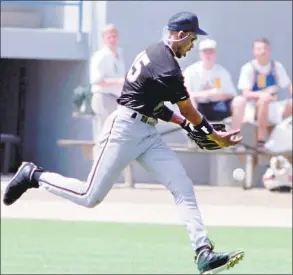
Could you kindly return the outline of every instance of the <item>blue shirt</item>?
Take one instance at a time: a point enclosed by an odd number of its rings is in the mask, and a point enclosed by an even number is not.
[[[257,70],[253,64],[252,65],[254,69],[254,82],[253,86],[252,91],[259,91],[259,90],[267,88],[271,86],[277,85],[276,73],[275,66],[275,62],[273,61],[271,61],[271,69],[269,73],[270,74],[264,75],[262,76],[266,79],[264,79],[264,86],[260,86],[258,82],[258,78],[261,77],[262,74]]]

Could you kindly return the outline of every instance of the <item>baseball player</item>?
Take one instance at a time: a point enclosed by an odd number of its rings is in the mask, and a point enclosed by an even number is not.
[[[214,247],[209,240],[194,193],[193,184],[176,155],[163,141],[155,126],[158,119],[180,125],[186,132],[189,138],[205,150],[214,150],[238,144],[242,138],[237,136],[239,130],[229,132],[216,130],[214,126],[210,124],[204,116],[193,107],[186,89],[181,69],[176,59],[185,56],[193,47],[198,35],[207,35],[204,31],[200,29],[197,16],[189,12],[181,12],[172,16],[167,23],[168,33],[166,40],[155,44],[138,54],[125,77],[125,83],[118,101],[119,106],[106,121],[99,139],[100,148],[99,155],[93,165],[86,184],[76,179],[65,177],[56,173],[47,171],[30,162],[24,162],[6,188],[3,201],[5,205],[11,205],[28,189],[42,187],[52,193],[82,206],[91,208],[101,203],[112,187],[119,174],[131,161],[135,160],[147,170],[161,183],[169,189],[172,194],[188,233],[195,253],[195,262],[200,274],[213,274],[234,266],[244,255],[243,251],[223,252],[214,252]],[[176,114],[164,105],[164,101],[178,104],[181,114]]]

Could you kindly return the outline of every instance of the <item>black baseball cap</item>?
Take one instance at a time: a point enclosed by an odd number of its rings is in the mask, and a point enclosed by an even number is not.
[[[169,19],[168,24],[168,30],[173,31],[178,31],[193,32],[199,35],[207,35],[207,33],[201,29],[199,27],[198,17],[194,14],[190,12],[179,12],[174,15]]]

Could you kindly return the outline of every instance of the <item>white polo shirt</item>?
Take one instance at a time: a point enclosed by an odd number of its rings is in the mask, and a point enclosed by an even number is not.
[[[122,49],[118,48],[118,59],[114,54],[108,47],[105,47],[100,50],[95,52],[92,57],[90,61],[90,83],[93,84],[94,82],[101,81],[106,78],[123,78],[125,75],[125,67],[123,54]],[[102,87],[98,85],[92,85],[92,93],[103,93],[115,95],[117,97],[119,97],[121,93],[121,87],[117,86],[107,87]]]
[[[230,74],[224,67],[216,63],[211,70],[206,70],[203,66],[203,61],[199,61],[187,67],[184,72],[185,81],[185,85],[187,89],[190,94],[214,88],[220,88],[223,93],[233,96],[237,96],[237,93]],[[200,102],[206,102],[205,100],[201,99]]]
[[[268,64],[264,66],[259,65],[257,61],[256,60],[252,60],[242,66],[239,78],[238,85],[238,89],[242,90],[245,89],[252,89],[254,84],[254,70],[257,69],[261,74],[266,75],[270,73],[271,69],[271,62]],[[284,67],[280,62],[276,61],[275,62],[275,70],[277,78],[278,85],[283,89],[288,87],[291,83],[291,82],[286,71]]]

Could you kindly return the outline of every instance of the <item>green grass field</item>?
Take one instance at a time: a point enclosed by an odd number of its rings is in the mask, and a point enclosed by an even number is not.
[[[147,274],[197,274],[196,266],[193,262],[193,253],[184,226],[132,224],[124,224],[89,222],[77,222],[1,219],[1,274],[57,274],[97,274],[101,273],[132,274],[142,273]],[[210,236],[216,244],[217,250],[243,249],[246,253],[244,260],[233,269],[225,274],[292,274],[292,229],[272,228],[239,228],[213,227],[208,229]]]

